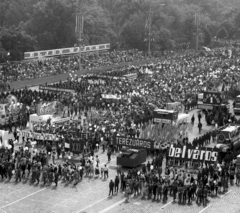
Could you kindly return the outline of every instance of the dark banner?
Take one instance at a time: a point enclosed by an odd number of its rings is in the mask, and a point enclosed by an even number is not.
[[[115,136],[117,137],[113,137],[113,145],[125,146],[136,149],[150,149],[150,150],[154,149],[154,141],[150,140],[134,138],[119,136]]]
[[[47,91],[62,92],[75,93],[75,90],[70,89],[58,88],[51,87],[47,86],[44,86],[40,85],[39,88],[39,90]]]
[[[84,144],[84,142],[78,139],[70,139],[68,143],[70,142],[70,147],[69,151],[75,154],[79,154],[83,152]]]
[[[212,163],[217,162],[219,150],[220,149],[208,147],[199,147],[197,148],[190,145],[185,146],[179,145],[174,145],[170,147],[169,152],[169,158],[170,158],[178,160],[190,161],[197,162],[203,162]]]

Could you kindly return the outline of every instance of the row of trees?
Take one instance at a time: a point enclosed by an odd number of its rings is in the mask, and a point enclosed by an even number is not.
[[[11,52],[13,59],[19,59],[23,52],[28,51],[58,48],[65,47],[71,47],[78,42],[75,32],[75,15],[77,8],[78,1],[81,1],[84,13],[84,44],[93,44],[106,43],[110,42],[113,48],[137,48],[143,50],[147,50],[147,42],[150,37],[153,44],[152,47],[156,50],[163,50],[175,47],[183,43],[190,43],[194,42],[196,31],[196,19],[199,20],[199,37],[201,42],[205,45],[210,45],[212,38],[216,36],[222,38],[238,38],[240,26],[240,10],[238,6],[239,0],[149,0],[17,0],[0,0],[0,51],[5,52]],[[150,36],[147,28],[151,26]],[[148,19],[149,15],[149,11],[151,11],[151,19]],[[147,25],[146,20],[149,20]]]

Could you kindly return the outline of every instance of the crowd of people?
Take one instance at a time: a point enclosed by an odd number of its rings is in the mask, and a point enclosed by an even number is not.
[[[71,57],[44,58],[40,60],[25,61],[21,62],[9,63],[2,65],[0,65],[0,74],[1,80],[4,80],[4,82],[9,82],[26,80],[55,75],[72,72],[78,71],[79,69],[78,56],[69,56]],[[82,69],[91,69],[97,67],[107,67],[116,64],[143,60],[144,58],[143,52],[133,49],[131,50],[126,50],[107,52],[93,53],[89,53],[83,54],[82,59]]]
[[[148,162],[146,166],[144,164],[141,170],[134,169],[128,170],[127,174],[120,169],[115,179],[110,181],[109,186],[109,196],[118,191],[120,185],[121,191],[125,193],[128,202],[130,195],[136,196],[140,195],[144,198],[150,199],[154,201],[159,201],[166,202],[170,199],[173,199],[173,202],[177,202],[180,204],[189,204],[195,201],[200,204],[206,205],[208,201],[208,196],[219,196],[217,195],[223,193],[228,189],[229,185],[240,185],[240,170],[236,168],[236,160],[228,164],[213,164],[205,165],[199,169],[199,171],[197,175],[183,171],[185,170],[171,167],[167,167],[163,174],[162,169],[153,161],[152,163]],[[169,196],[173,197],[169,198]]]
[[[182,52],[173,52],[160,57],[151,64],[125,67],[90,75],[83,76],[78,79],[70,79],[65,82],[60,82],[50,85],[45,84],[45,91],[33,91],[26,88],[21,90],[15,90],[0,93],[0,99],[3,104],[9,95],[15,96],[18,103],[22,104],[25,114],[19,117],[18,122],[5,122],[0,129],[11,130],[15,125],[15,136],[18,127],[25,129],[30,114],[36,113],[37,105],[54,101],[58,101],[67,107],[67,117],[72,118],[68,122],[58,125],[47,122],[40,122],[33,126],[33,131],[39,133],[49,133],[59,135],[59,140],[54,150],[49,142],[45,144],[46,150],[37,151],[31,148],[30,144],[24,141],[25,146],[14,152],[14,143],[8,148],[1,147],[0,152],[0,176],[4,179],[11,179],[14,174],[17,182],[29,180],[33,183],[51,184],[55,181],[56,187],[60,180],[77,185],[84,175],[89,176],[96,176],[106,179],[108,178],[108,165],[101,166],[99,159],[94,152],[101,144],[106,151],[110,161],[112,151],[117,150],[110,143],[111,134],[129,137],[141,137],[141,132],[153,122],[153,112],[156,108],[165,109],[168,102],[180,102],[186,113],[197,106],[197,94],[205,90],[217,90],[221,85],[234,86],[239,82],[240,76],[239,68],[240,64],[235,55],[229,55],[225,48],[217,48],[213,50],[197,53],[190,50]],[[234,179],[238,185],[240,178],[240,171],[236,169],[236,153],[225,160],[223,164],[205,165],[199,169],[199,173],[195,175],[172,168],[167,168],[163,176],[161,167],[164,153],[159,151],[154,161],[144,166],[140,172],[136,169],[131,170],[125,175],[122,169],[118,166],[116,179],[109,182],[109,195],[113,194],[114,189],[117,193],[119,188],[126,193],[128,201],[130,194],[136,195],[141,194],[149,199],[167,201],[170,195],[181,203],[192,202],[195,197],[197,202],[206,204],[208,196],[227,189],[229,180],[232,185]],[[10,81],[22,80],[63,73],[78,69],[77,56],[61,58],[53,58],[41,61],[35,61],[4,65],[1,69],[3,77]],[[98,56],[92,54],[83,57],[85,68],[112,65],[110,64],[144,59],[142,54],[136,51],[105,53]],[[91,138],[84,140],[83,153],[91,153],[88,157],[83,156],[79,164],[69,163],[71,158],[65,145],[68,138],[79,138],[82,132],[93,134]],[[213,133],[209,132],[191,141],[185,140],[196,146],[204,146],[210,143]],[[56,163],[56,159],[66,159],[64,163]],[[51,157],[53,164],[48,162]],[[53,88],[60,89],[54,92]],[[73,93],[66,90],[73,90]]]

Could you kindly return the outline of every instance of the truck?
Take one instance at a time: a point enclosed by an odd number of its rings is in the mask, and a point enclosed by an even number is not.
[[[208,125],[215,124],[216,122],[220,123],[222,122],[218,122],[228,115],[230,107],[230,105],[226,99],[223,93],[222,92],[210,91],[205,91],[202,93],[198,94],[198,97],[197,108],[203,111],[205,115],[206,121]]]
[[[239,150],[240,148],[240,126],[238,125],[228,124],[230,125],[226,125],[220,128],[216,131],[217,139],[217,143],[216,147],[220,149],[221,152],[234,151]]]
[[[235,114],[240,114],[240,95],[239,95],[236,97],[234,109],[234,114],[237,115]]]

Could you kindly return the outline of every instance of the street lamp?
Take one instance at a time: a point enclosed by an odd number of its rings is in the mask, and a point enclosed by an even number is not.
[[[146,21],[145,28],[147,28],[148,32],[148,55],[151,56],[151,29],[152,21],[153,11],[154,13],[152,6],[153,8],[153,4],[151,2],[149,12],[148,11],[148,16]],[[160,7],[165,6],[165,4],[161,4],[159,5]]]
[[[75,6],[77,7],[78,13],[76,13],[76,24],[75,31],[77,35],[79,44],[79,71],[81,74],[81,50],[82,44],[83,38],[82,40],[83,30],[84,16],[82,10],[81,0],[79,0],[78,2],[78,6],[76,3]]]

